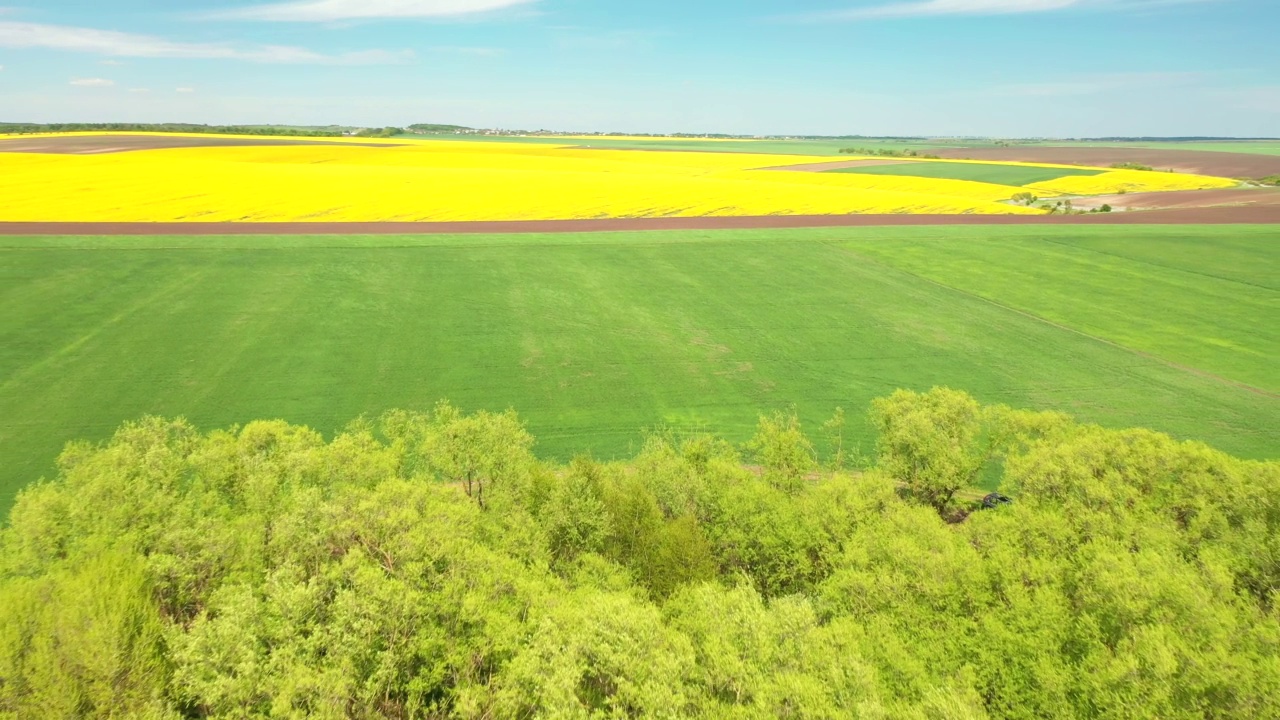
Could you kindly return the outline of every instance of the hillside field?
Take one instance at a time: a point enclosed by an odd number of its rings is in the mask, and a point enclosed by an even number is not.
[[[393,408],[426,409],[444,397],[468,410],[514,408],[527,420],[544,457],[566,458],[584,451],[611,458],[636,449],[643,428],[708,429],[743,441],[763,409],[794,407],[813,434],[838,405],[851,412],[853,442],[869,453],[869,431],[859,414],[871,399],[901,388],[956,387],[989,402],[1063,411],[1110,426],[1146,426],[1252,458],[1280,458],[1280,368],[1279,230],[1276,226],[1178,227],[1001,227],[979,226],[477,236],[0,238],[0,510],[7,510],[17,489],[48,472],[61,444],[74,438],[103,439],[124,420],[150,413],[186,417],[203,428],[277,417],[330,433],[352,418]]]

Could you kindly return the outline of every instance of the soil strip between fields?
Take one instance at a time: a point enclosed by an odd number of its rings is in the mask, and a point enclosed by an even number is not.
[[[672,230],[763,229],[915,226],[1050,225],[1183,224],[1280,224],[1280,205],[1193,208],[1076,215],[989,215],[881,214],[587,219],[567,220],[429,222],[0,222],[0,235],[16,236],[29,235],[177,235],[372,235],[573,233]]]
[[[863,159],[861,160],[852,160],[801,164],[797,165],[773,166],[757,168],[761,170],[803,172],[823,172],[834,170],[862,167],[902,165],[909,164],[909,161],[894,159]]]
[[[1118,163],[1135,163],[1149,166],[1157,169],[1230,178],[1261,178],[1280,173],[1280,156],[1216,151],[1141,148],[1121,146],[1107,146],[1103,147],[1077,146],[1068,147],[1027,145],[1008,147],[940,148],[928,151],[945,159],[962,159],[992,161],[1067,164],[1103,167]]]

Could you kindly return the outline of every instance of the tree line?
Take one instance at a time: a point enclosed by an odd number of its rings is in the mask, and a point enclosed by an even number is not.
[[[1107,430],[1058,414],[982,405],[962,392],[895,392],[869,410],[878,435],[874,461],[849,456],[842,444],[843,412],[822,427],[832,452],[819,454],[793,413],[763,415],[752,440],[740,446],[710,435],[657,432],[627,461],[542,461],[515,413],[463,412],[449,405],[355,421],[329,440],[307,428],[269,420],[202,434],[185,421],[151,418],[125,424],[104,444],[73,443],[59,456],[57,476],[22,491],[0,536],[0,717],[635,718],[1251,718],[1280,717],[1280,463],[1244,460],[1147,430]],[[1013,503],[978,511],[972,488],[995,483]]]
[[[61,123],[46,124],[24,123],[0,123],[0,134],[28,134],[66,132],[150,132],[204,134],[230,134],[301,137],[343,137],[350,129],[338,127],[314,127],[219,125],[172,123]]]
[[[839,149],[839,153],[863,156],[897,157],[908,158],[933,159],[941,159],[938,155],[934,154],[922,153],[915,150],[905,149],[879,148],[867,148],[852,147]]]

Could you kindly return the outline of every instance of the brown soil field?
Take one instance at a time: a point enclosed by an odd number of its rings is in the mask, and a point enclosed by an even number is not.
[[[971,225],[1156,224],[1280,224],[1280,204],[1103,213],[1080,215],[928,215],[924,214],[654,218],[639,218],[527,221],[417,222],[381,222],[363,223],[341,222],[221,223],[46,223],[0,222],[0,235],[310,235],[559,233],[670,230],[763,229],[843,227]]]
[[[1143,164],[1156,169],[1231,178],[1261,178],[1280,173],[1280,156],[1275,156],[1209,151],[1151,149],[1120,147],[1060,147],[1015,146],[1007,147],[938,149],[929,151],[943,158],[1083,165],[1097,167],[1107,167],[1113,164],[1129,162]]]
[[[1150,193],[1133,193],[1116,195],[1094,196],[1073,199],[1074,207],[1088,209],[1107,204],[1118,210],[1144,210],[1230,206],[1280,205],[1280,189],[1264,188],[1234,188]]]
[[[95,154],[116,153],[145,150],[212,147],[285,146],[298,145],[336,145],[370,147],[394,147],[394,144],[366,144],[339,140],[299,139],[283,137],[241,138],[213,136],[206,137],[127,135],[97,135],[93,136],[62,136],[31,138],[0,138],[0,152],[52,154]]]
[[[903,161],[894,159],[887,160],[869,159],[856,160],[815,163],[759,168],[765,170],[813,172],[821,172],[846,168],[858,167],[894,165],[907,164]]]

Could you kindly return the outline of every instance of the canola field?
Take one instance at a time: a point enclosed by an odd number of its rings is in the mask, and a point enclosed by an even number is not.
[[[854,214],[859,213],[1036,214],[1042,210],[1007,204],[1011,195],[1029,188],[1041,196],[1231,187],[1234,181],[1191,175],[1098,169],[1094,176],[1067,176],[1022,186],[957,179],[900,175],[779,171],[778,166],[830,162],[830,158],[733,152],[611,150],[576,147],[568,137],[565,145],[414,140],[399,145],[371,142],[343,146],[298,144],[281,146],[175,148],[84,155],[6,152],[0,138],[0,221],[249,222],[554,220],[596,218]],[[974,163],[988,166],[1054,168],[1063,166]]]

